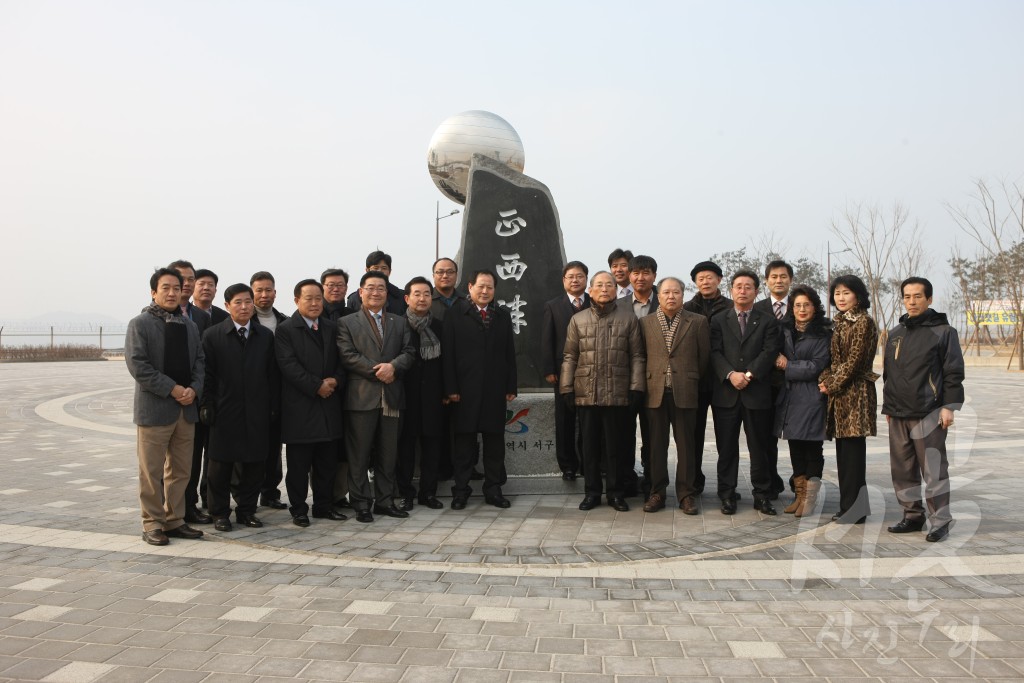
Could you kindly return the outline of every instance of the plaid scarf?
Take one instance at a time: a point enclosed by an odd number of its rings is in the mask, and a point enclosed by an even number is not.
[[[681,317],[678,310],[670,322],[660,307],[656,314],[666,345],[668,351],[671,352],[675,334]]]
[[[184,324],[184,319],[179,309],[172,311],[168,311],[154,303],[142,309],[142,313],[149,313],[157,317],[162,319],[167,323],[171,323]]]

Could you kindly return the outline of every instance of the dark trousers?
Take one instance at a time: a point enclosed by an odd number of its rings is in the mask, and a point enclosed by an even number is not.
[[[635,408],[625,407],[626,428],[622,430],[622,444],[619,454],[619,465],[618,480],[621,484],[622,491],[632,496],[637,488],[638,476],[635,469],[636,459],[636,440],[637,424],[639,424],[641,439],[640,460],[645,479],[647,475],[650,447],[649,427],[645,410],[641,407]],[[648,487],[650,482],[645,482]]]
[[[445,437],[421,435],[422,425],[412,423],[418,420],[412,420],[407,424],[404,417],[398,445],[398,453],[396,469],[396,484],[398,495],[404,498],[414,498],[418,493],[412,482],[415,475],[417,449],[420,463],[419,496],[420,500],[436,496],[438,481],[438,462]]]
[[[206,499],[209,456],[206,452],[209,436],[209,428],[198,421],[195,425],[195,436],[193,445],[190,475],[186,490],[186,507],[192,507],[197,506],[202,496],[204,503],[209,503]]]
[[[312,443],[289,444],[286,453],[288,468],[285,481],[292,515],[306,514],[310,511],[305,499],[311,486],[313,495],[313,514],[320,514],[330,512],[332,503],[332,486],[336,461],[337,445],[335,440]]]
[[[438,457],[438,480],[443,481],[453,479],[454,467],[454,434],[451,424],[452,405],[445,405],[442,409],[442,433],[441,450]]]
[[[816,441],[796,440],[790,439],[788,443],[790,454],[790,458],[794,476],[803,476],[809,479],[822,477],[824,464],[823,451],[823,441]]]
[[[778,456],[779,450],[778,443],[779,439],[774,434],[771,429],[765,439],[764,443],[765,451],[773,476],[771,484],[771,491],[773,496],[785,490],[785,486],[778,472]],[[775,420],[776,402],[782,387],[773,384],[771,388],[772,403],[769,412],[769,416],[770,424],[774,425]]]
[[[486,499],[501,495],[501,488],[507,481],[505,462],[505,452],[504,433],[481,433],[483,470],[484,468],[483,492]],[[472,492],[470,485],[471,474],[479,453],[476,433],[456,433],[455,437],[453,497],[468,497]]]
[[[702,470],[702,463],[708,412],[711,406],[712,392],[708,391],[698,391],[698,404],[695,413],[694,436],[695,470],[694,485],[697,496],[705,490],[706,478]]]
[[[555,429],[556,457],[560,472],[580,472],[580,454],[582,450],[582,434],[577,428],[577,417],[575,408],[567,406],[562,396],[555,394]]]
[[[210,459],[208,463],[208,474],[207,478],[209,511],[210,515],[216,519],[229,517],[231,511],[230,498],[234,494],[236,506],[236,517],[251,517],[255,515],[261,485],[264,480],[265,462],[246,462],[242,463],[226,462]],[[232,481],[236,476],[237,480],[233,486]]]
[[[666,389],[659,408],[646,408],[651,447],[648,474],[650,485],[650,493],[665,496],[668,483],[668,463],[669,429],[671,428],[676,447],[677,455],[675,482],[675,492],[678,502],[696,493],[695,480],[695,468],[694,424],[696,419],[696,409],[682,409],[675,406],[672,392]]]
[[[623,484],[620,477],[622,470],[617,466],[622,452],[621,434],[624,430],[628,433],[631,420],[635,430],[635,421],[632,410],[626,406],[577,406],[583,441],[583,466],[585,478],[585,491],[587,496],[601,497],[603,483],[608,498],[623,497]],[[602,482],[602,472],[606,474]]]
[[[283,479],[281,428],[281,423],[279,418],[270,422],[267,456],[265,461],[264,478],[261,487],[261,496],[264,501],[280,500],[281,494],[279,487]]]
[[[861,437],[835,438],[840,497],[840,505],[839,516],[855,519],[869,515],[870,509],[866,480],[866,437]]]
[[[353,509],[368,510],[374,505],[391,506],[396,492],[395,477],[399,431],[399,417],[385,417],[381,408],[371,410],[349,411],[344,412],[346,448],[349,466],[349,499]],[[374,473],[374,482],[372,488],[367,473],[372,466]]]
[[[771,493],[772,472],[764,446],[765,439],[771,432],[770,410],[764,409],[749,409],[738,399],[735,405],[727,407],[713,406],[714,425],[717,449],[719,454],[717,466],[718,474],[718,497],[723,500],[733,498],[737,488],[739,459],[739,433],[742,425],[750,457],[750,478],[755,500],[768,499]]]
[[[946,446],[947,430],[941,427],[937,412],[923,418],[889,418],[889,431],[890,461],[893,485],[906,519],[917,521],[924,518],[921,485],[923,475],[924,483],[924,496],[928,511],[928,520],[933,528],[938,528],[953,520],[949,510],[950,492]]]

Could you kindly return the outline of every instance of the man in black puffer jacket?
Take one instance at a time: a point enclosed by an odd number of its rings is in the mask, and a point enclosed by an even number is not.
[[[933,287],[927,279],[911,276],[900,285],[906,313],[889,333],[884,356],[884,384],[882,413],[886,415],[889,428],[890,462],[894,488],[903,510],[903,520],[887,528],[890,533],[907,533],[921,530],[925,523],[925,512],[922,503],[921,480],[925,482],[923,496],[927,504],[930,527],[926,540],[930,542],[942,541],[948,534],[953,522],[949,508],[950,496],[945,442],[948,428],[954,423],[954,411],[960,409],[964,401],[964,361],[956,330],[948,324],[946,315],[931,309]]]

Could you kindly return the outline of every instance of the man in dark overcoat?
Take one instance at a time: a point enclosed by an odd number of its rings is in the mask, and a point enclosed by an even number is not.
[[[252,288],[239,282],[225,290],[225,303],[229,318],[209,328],[203,337],[206,366],[205,390],[200,416],[209,427],[208,501],[216,530],[231,531],[230,500],[232,472],[237,472],[237,482],[234,488],[236,522],[251,528],[263,527],[255,514],[265,470],[266,449],[272,418],[279,407],[279,384],[273,333],[264,326],[251,323],[254,310]]]
[[[452,509],[464,509],[472,490],[469,483],[477,450],[477,434],[481,435],[483,446],[484,483],[483,488],[486,503],[505,509],[512,504],[502,495],[501,488],[506,481],[504,432],[507,406],[517,395],[517,371],[511,318],[509,312],[493,304],[496,276],[489,269],[472,272],[469,281],[470,300],[458,300],[445,317],[442,344],[442,357],[445,391],[454,406],[452,420],[455,437],[454,479]]]
[[[564,293],[545,303],[541,336],[541,362],[545,381],[557,388],[561,372],[567,330],[571,316],[591,306],[590,298],[586,291],[589,271],[586,265],[579,261],[571,261],[563,267],[563,283]],[[564,481],[574,481],[581,470],[580,459],[582,434],[577,428],[577,415],[574,407],[555,397],[555,442],[557,462]]]
[[[767,515],[775,515],[776,511],[771,503],[773,477],[777,475],[766,450],[766,440],[771,436],[771,372],[781,347],[778,321],[772,314],[751,308],[759,286],[759,277],[751,271],[739,270],[732,277],[731,290],[734,307],[711,318],[711,359],[714,388],[712,404],[718,453],[718,495],[721,501],[723,514],[735,514],[739,458],[739,434],[742,427],[746,437],[750,460],[750,473],[755,509]]]
[[[423,277],[414,277],[405,287],[407,308],[405,316],[411,333],[410,342],[417,355],[416,361],[405,375],[406,408],[402,415],[396,472],[396,480],[403,510],[410,510],[417,492],[412,482],[415,470],[417,447],[420,453],[420,471],[418,503],[432,509],[439,509],[444,506],[436,497],[439,477],[438,464],[443,445],[447,440],[446,421],[444,417],[444,404],[447,400],[444,394],[440,340],[443,335],[443,322],[433,317],[431,284]]]
[[[321,316],[323,309],[323,288],[317,280],[307,279],[299,282],[294,289],[296,312],[287,320],[278,325],[275,337],[275,350],[281,376],[282,440],[288,446],[286,456],[288,466],[285,480],[294,524],[303,528],[310,524],[306,499],[311,483],[313,494],[312,517],[342,521],[348,517],[332,509],[332,488],[336,464],[337,440],[342,437],[341,393],[345,379],[337,348],[337,326]]]

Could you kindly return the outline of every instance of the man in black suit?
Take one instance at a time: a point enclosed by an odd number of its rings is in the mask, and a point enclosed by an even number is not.
[[[477,451],[477,433],[482,436],[484,476],[483,492],[487,503],[500,508],[508,508],[511,504],[502,494],[501,488],[506,482],[504,431],[507,405],[517,395],[517,370],[511,317],[507,310],[493,305],[496,276],[491,270],[481,270],[471,273],[469,281],[469,300],[458,300],[445,317],[442,342],[442,362],[445,391],[454,406],[452,419],[455,436],[455,465],[452,509],[464,509],[472,490],[469,484]]]
[[[566,292],[545,303],[541,337],[542,367],[546,382],[556,387],[555,407],[556,457],[564,481],[575,481],[580,468],[581,435],[577,429],[577,420],[575,408],[568,405],[557,396],[557,386],[560,378],[566,334],[569,321],[574,314],[589,307],[591,302],[586,290],[589,271],[586,265],[579,261],[570,261],[563,269],[563,286]]]
[[[321,273],[320,282],[324,289],[324,317],[337,324],[344,317],[355,312],[346,305],[346,297],[349,279],[348,273],[341,268],[328,268]],[[349,470],[345,444],[346,438],[338,439],[337,465],[333,485],[333,495],[335,506],[341,508],[350,506],[348,499],[349,488],[348,481]]]
[[[370,271],[361,276],[359,291],[361,306],[359,311],[342,319],[339,324],[338,345],[342,365],[348,374],[348,383],[343,396],[346,449],[349,460],[349,498],[359,522],[371,523],[374,513],[400,518],[408,517],[408,513],[395,505],[395,483],[400,411],[405,408],[404,375],[414,363],[415,352],[411,344],[411,332],[404,317],[385,311],[389,281],[382,272]],[[372,488],[368,476],[371,465],[374,471],[374,480]]]
[[[185,512],[184,519],[187,524],[210,524],[213,520],[210,516],[199,509],[200,497],[204,508],[207,506],[206,494],[207,486],[206,479],[205,450],[208,439],[208,428],[200,422],[196,422],[190,476],[186,489]],[[168,268],[176,271],[182,276],[182,286],[180,304],[182,315],[195,323],[201,337],[212,324],[211,315],[189,301],[195,289],[197,271],[191,262],[181,259],[168,264]]]
[[[418,357],[405,376],[406,408],[402,415],[396,472],[397,487],[402,500],[399,508],[411,511],[417,491],[413,484],[417,450],[420,454],[419,503],[431,509],[440,509],[444,505],[436,498],[438,483],[438,461],[443,447],[449,440],[444,410],[447,399],[444,394],[440,339],[443,335],[443,323],[432,315],[432,289],[428,280],[418,275],[405,285],[407,307],[405,316],[411,335],[410,341]]]
[[[263,483],[261,487],[260,504],[275,509],[284,509],[288,507],[281,499],[280,485],[283,480],[281,427],[280,410],[270,421]],[[288,318],[274,307],[276,300],[276,286],[274,276],[266,271],[258,271],[251,276],[249,284],[253,291],[254,301],[254,312],[250,324],[262,326],[274,333],[280,323],[285,322]]]
[[[200,416],[209,428],[208,494],[209,510],[218,531],[231,531],[230,494],[234,493],[236,522],[253,529],[264,526],[255,514],[266,465],[265,446],[269,438],[271,420],[279,405],[279,381],[274,346],[274,334],[261,325],[251,324],[254,309],[252,288],[239,282],[228,287],[225,293],[225,303],[230,313],[228,319],[209,328],[202,339],[206,357],[205,388]]]
[[[285,481],[294,525],[306,528],[310,523],[306,500],[311,483],[313,495],[312,517],[341,521],[347,518],[332,509],[332,487],[336,463],[337,441],[342,435],[341,395],[345,378],[340,363],[337,345],[338,332],[335,323],[322,317],[323,305],[323,288],[316,279],[306,279],[297,283],[294,289],[296,312],[287,320],[279,324],[275,336],[276,355],[281,376],[282,439],[288,446],[286,455],[288,466]]]
[[[690,274],[697,290],[696,294],[683,305],[684,310],[705,316],[709,324],[713,316],[725,310],[731,310],[733,306],[732,300],[722,295],[720,288],[723,272],[715,262],[705,261],[695,265]],[[695,495],[699,496],[705,490],[706,478],[702,470],[702,463],[708,412],[710,408],[715,381],[714,372],[708,372],[703,376],[699,389],[694,434],[695,472]]]
[[[771,398],[770,374],[781,347],[779,325],[774,316],[752,308],[759,285],[759,277],[751,271],[741,270],[732,275],[731,290],[734,306],[733,311],[724,311],[711,319],[711,365],[715,381],[712,403],[718,452],[718,495],[722,502],[722,513],[728,515],[735,514],[739,458],[739,434],[741,425],[745,433],[750,459],[750,477],[753,489],[754,508],[767,515],[777,514],[770,500],[774,472],[766,452],[765,443],[772,429],[770,418]]]
[[[626,497],[636,496],[638,492],[638,478],[635,470],[636,424],[639,421],[641,437],[641,461],[643,476],[639,487],[645,500],[650,496],[650,481],[648,475],[650,452],[650,440],[649,425],[646,412],[642,406],[631,407],[633,415],[631,420],[633,427],[625,432],[626,441],[622,450],[624,458],[620,475]],[[638,255],[630,258],[629,265],[629,278],[631,293],[623,299],[623,304],[627,305],[639,319],[656,312],[659,306],[657,292],[654,286],[657,279],[657,261],[648,255]]]
[[[211,325],[215,325],[229,318],[228,312],[213,303],[216,297],[219,280],[217,274],[208,269],[197,269],[192,300],[195,307],[209,314],[211,318]]]
[[[788,307],[788,298],[793,279],[793,267],[783,260],[773,260],[768,263],[765,269],[765,283],[769,293],[768,297],[755,303],[754,308],[772,315],[781,322],[791,314]],[[777,475],[778,452],[778,440],[773,429],[766,441],[766,451],[773,469],[776,473],[772,483],[772,500],[776,500],[785,487],[781,478]],[[771,381],[772,389],[771,420],[774,425],[776,400],[785,383],[785,372],[773,367]],[[794,487],[793,478],[790,476],[790,487]]]
[[[365,272],[380,272],[390,279],[392,272],[392,256],[382,251],[378,250],[369,253],[365,261]],[[404,314],[406,307],[403,290],[389,282],[385,308],[389,312],[400,316]],[[347,302],[347,307],[355,312],[363,305],[358,290],[349,295]]]

